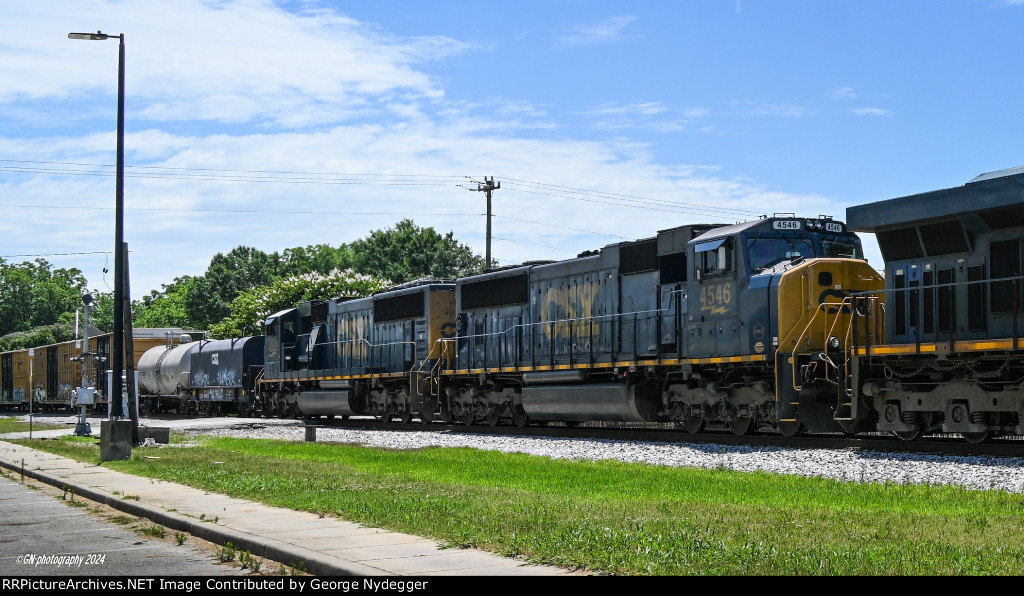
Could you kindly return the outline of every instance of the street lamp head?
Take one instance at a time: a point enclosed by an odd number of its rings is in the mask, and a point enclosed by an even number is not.
[[[111,35],[105,34],[98,30],[96,33],[68,33],[68,39],[93,40],[105,40],[113,38],[120,38],[120,35]]]

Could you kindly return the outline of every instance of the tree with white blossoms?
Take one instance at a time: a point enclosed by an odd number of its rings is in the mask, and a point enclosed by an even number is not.
[[[323,300],[345,297],[365,297],[393,285],[390,281],[357,273],[350,268],[343,271],[336,269],[327,274],[310,273],[278,279],[269,285],[242,292],[231,302],[229,316],[211,327],[210,334],[212,338],[222,338],[261,335],[265,332],[261,323],[267,316],[309,300]]]

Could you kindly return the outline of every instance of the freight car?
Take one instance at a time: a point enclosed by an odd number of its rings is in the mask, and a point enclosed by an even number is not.
[[[182,414],[201,414],[211,416],[223,413],[235,413],[242,416],[250,416],[256,404],[255,383],[263,368],[263,336],[218,340],[205,340],[199,335],[199,341],[191,341],[194,333],[181,335],[176,345],[168,338],[166,345],[151,348],[141,356],[138,368],[140,409],[144,412],[162,412],[173,411]]]
[[[74,408],[74,389],[82,385],[83,341],[79,339],[25,349],[14,350],[0,353],[0,409],[29,410],[31,405],[32,410],[69,410]],[[109,360],[112,334],[90,335],[86,352],[89,374],[86,383],[97,392],[89,409],[96,412],[105,411],[109,400],[105,367]],[[133,364],[137,367],[142,354],[153,346],[163,343],[166,333],[180,334],[185,331],[178,329],[140,329],[133,330]]]
[[[846,214],[853,230],[875,233],[885,262],[885,310],[867,301],[855,311],[859,326],[864,320],[885,318],[883,342],[861,341],[852,348],[850,377],[846,388],[860,429],[878,429],[911,441],[930,432],[958,433],[974,443],[998,435],[1024,435],[1022,380],[1024,376],[1024,324],[1021,305],[1022,243],[1024,239],[1024,167],[981,175],[962,186],[851,207]]]

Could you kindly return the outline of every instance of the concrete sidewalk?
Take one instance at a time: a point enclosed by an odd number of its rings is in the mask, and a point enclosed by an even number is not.
[[[219,545],[231,542],[240,550],[288,565],[302,564],[311,575],[322,576],[569,576],[582,574],[554,567],[530,565],[483,551],[453,548],[444,549],[436,542],[415,536],[368,527],[330,517],[263,505],[168,482],[131,475],[13,444],[1,439],[17,437],[13,434],[0,437],[0,466],[56,487],[69,487],[76,495],[152,521],[169,529],[187,533]],[[67,434],[71,431],[33,431],[35,438]]]

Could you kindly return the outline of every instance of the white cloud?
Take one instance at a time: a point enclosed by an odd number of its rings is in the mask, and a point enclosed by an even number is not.
[[[108,93],[116,87],[117,42],[68,41],[66,32],[83,30],[83,23],[106,22],[115,28],[105,33],[125,32],[126,58],[126,90],[130,104],[146,104],[136,116],[156,120],[211,120],[231,123],[256,121],[285,126],[339,122],[358,115],[367,103],[394,94],[427,101],[444,97],[441,89],[415,65],[468,50],[469,45],[443,36],[395,39],[332,12],[290,14],[266,0],[229,0],[213,3],[196,0],[151,0],[129,3],[100,0],[77,2],[55,0],[47,3],[26,3],[4,18],[8,41],[0,47],[0,62],[5,64],[5,84],[0,90],[0,103],[19,98],[65,98],[86,91]],[[304,110],[301,119],[293,115]]]
[[[606,104],[582,113],[589,115],[629,115],[636,114],[646,116],[662,113],[668,109],[660,102],[636,102],[628,105]]]
[[[876,116],[889,115],[891,112],[888,110],[872,107],[860,107],[852,110],[853,114],[859,115]]]
[[[826,96],[832,99],[843,100],[856,98],[857,96],[852,87],[845,86],[833,88],[826,92]]]
[[[738,110],[741,115],[751,117],[805,118],[813,116],[814,112],[808,108],[787,102],[771,104],[757,104],[746,102],[733,101],[732,103]]]
[[[578,25],[566,34],[556,38],[561,46],[574,46],[589,45],[619,41],[626,37],[624,30],[635,21],[636,17],[626,16],[610,17],[596,23]]]

